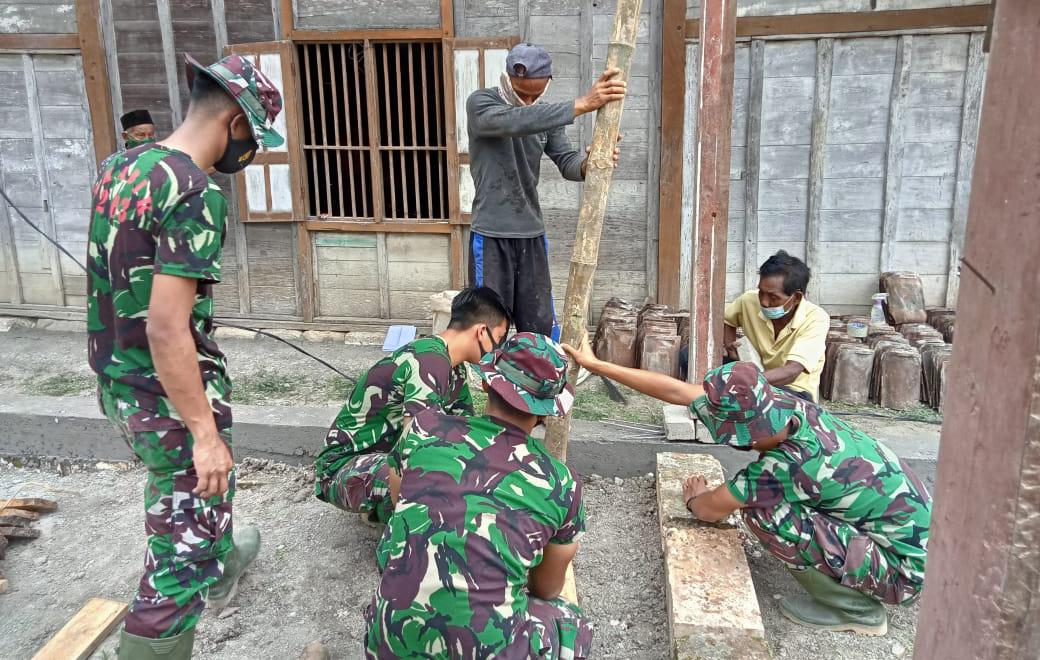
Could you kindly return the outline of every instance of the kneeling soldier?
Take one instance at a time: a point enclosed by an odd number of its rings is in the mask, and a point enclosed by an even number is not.
[[[703,476],[691,476],[682,484],[686,506],[702,521],[717,522],[739,509],[745,523],[772,554],[785,563],[797,582],[810,594],[783,599],[780,610],[793,621],[813,628],[876,635],[887,633],[887,615],[882,603],[910,605],[922,590],[932,501],[923,483],[891,449],[816,405],[770,386],[759,369],[749,362],[737,362],[709,371],[701,386],[659,374],[621,367],[595,359],[586,342],[580,351],[565,345],[565,350],[586,369],[668,402],[688,406],[709,431],[715,443],[759,452],[758,458],[723,485],[710,491]]]
[[[386,455],[398,440],[409,419],[428,408],[435,408],[450,414],[473,414],[472,398],[468,388],[466,362],[475,363],[503,342],[509,330],[509,313],[499,295],[487,287],[473,287],[460,292],[453,300],[449,327],[439,335],[417,339],[377,362],[358,381],[327,434],[324,447],[316,461],[316,497],[343,509],[361,513],[373,524],[385,523],[392,508],[388,495]]]
[[[573,401],[573,391],[566,383],[566,359],[560,347],[545,336],[521,332],[481,362],[481,371],[488,395],[487,414],[479,417],[452,417],[431,410],[416,417],[410,432],[390,454],[392,496],[397,504],[377,552],[382,575],[377,593],[367,611],[367,658],[586,658],[591,644],[591,628],[576,606],[558,598],[586,522],[579,479],[529,433],[547,417],[565,414]]]

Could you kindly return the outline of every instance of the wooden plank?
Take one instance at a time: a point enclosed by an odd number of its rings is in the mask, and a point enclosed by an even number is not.
[[[946,306],[953,308],[957,307],[960,279],[960,263],[967,223],[974,163],[976,159],[976,148],[982,102],[983,86],[986,73],[986,57],[983,51],[984,36],[973,34],[970,41],[967,70],[964,83],[964,95],[965,103],[962,117],[960,141],[958,150],[955,195],[951,228],[949,238],[949,271],[946,295]]]
[[[738,37],[748,37],[883,32],[890,31],[985,27],[988,16],[988,6],[984,5],[885,11],[801,14],[772,16],[745,16],[737,19],[736,33]],[[693,19],[686,22],[686,38],[697,39],[699,34],[699,21]]]
[[[17,526],[0,526],[0,535],[9,538],[35,539],[40,537],[40,530],[33,528],[19,525]]]
[[[22,54],[29,111],[29,120],[33,141],[34,158],[36,163],[36,173],[44,194],[43,202],[45,206],[42,229],[52,238],[56,237],[52,208],[47,199],[50,195],[51,185],[51,174],[45,162],[46,149],[41,116],[38,84],[33,55]],[[63,281],[61,275],[61,264],[58,250],[48,242],[44,241],[43,252],[48,262],[54,294],[59,305],[66,305]]]
[[[415,28],[423,28],[423,33],[430,33],[437,38],[444,37],[441,1],[437,0],[381,0],[377,2],[358,2],[354,0],[297,0],[294,4],[296,9],[295,24],[303,30],[314,32],[335,31],[345,28],[372,30],[393,29],[399,31],[411,31]],[[330,37],[330,41],[339,39]],[[295,33],[292,38],[297,39]]]
[[[376,250],[376,266],[379,277],[379,314],[380,318],[390,318],[389,279],[389,262],[387,254],[387,236],[384,232],[377,235]]]
[[[228,43],[227,20],[224,0],[210,0],[216,51],[216,57],[219,58],[223,57],[224,49]]]
[[[441,196],[441,211],[440,218],[445,218],[453,224],[462,224],[459,194],[459,152],[463,150],[459,146],[460,135],[457,130],[457,124],[450,119],[458,114],[457,100],[458,94],[454,88],[455,53],[448,40],[444,40],[439,49],[434,49],[435,61],[439,59],[441,64],[440,71],[441,81],[434,85],[435,126],[444,126],[444,144],[447,148],[446,157],[442,162],[438,153],[438,175],[437,180],[438,190],[444,190],[443,182],[447,183],[447,199]],[[444,112],[445,124],[441,123],[441,87],[444,88]]]
[[[365,39],[364,48],[364,71],[366,87],[367,112],[369,117],[368,128],[370,167],[369,174],[372,186],[373,216],[377,221],[381,221],[385,216],[382,170],[382,165],[378,147],[381,143],[380,134],[380,122],[372,120],[380,115],[377,98],[377,77],[375,49],[371,41]]]
[[[649,121],[646,128],[645,139],[648,146],[645,157],[637,150],[632,150],[632,162],[638,162],[640,171],[635,175],[641,179],[643,174],[642,163],[646,163],[645,175],[648,182],[660,181],[662,104],[661,99],[661,88],[662,40],[656,37],[664,34],[663,0],[648,0],[650,19],[650,34],[655,36],[649,43],[650,59],[657,66],[656,75],[649,77],[648,91]],[[657,300],[658,272],[658,231],[660,211],[660,188],[651,184],[647,188],[647,206],[644,244],[647,297]],[[627,176],[627,169],[619,166],[620,171],[615,171],[614,177]],[[680,72],[684,70],[684,65],[679,67]],[[676,29],[677,36],[681,30]]]
[[[674,306],[687,309],[691,295],[691,280],[693,271],[694,233],[697,181],[697,145],[699,97],[700,93],[699,76],[700,66],[699,47],[695,44],[687,44],[684,100],[684,119],[682,157],[682,188],[679,265],[679,302]],[[744,186],[732,186],[731,193],[743,194]],[[739,201],[739,206],[743,207],[744,202],[742,197]],[[731,206],[738,206],[731,198]]]
[[[744,289],[749,290],[756,287],[758,266],[758,244],[759,222],[758,208],[761,167],[761,135],[764,85],[765,79],[765,43],[759,39],[751,42],[750,63],[750,92],[748,101],[746,172],[744,179],[745,183],[743,264]]]
[[[18,519],[27,523],[39,520],[40,516],[39,512],[32,510],[12,507],[0,508],[0,515],[7,519]],[[0,523],[1,524],[10,524],[8,523]],[[0,503],[4,502],[0,499]]]
[[[725,296],[727,231],[729,208],[729,176],[731,152],[731,128],[733,109],[733,95],[736,6],[736,0],[703,0],[699,41],[701,49],[700,79],[701,97],[698,121],[698,179],[693,268],[691,279],[691,337],[689,373],[691,379],[699,378],[718,361],[722,335],[722,316]]]
[[[683,306],[680,296],[681,264],[680,259],[682,242],[681,229],[683,222],[683,190],[685,180],[693,175],[693,168],[687,168],[684,159],[684,130],[686,121],[695,121],[693,117],[686,115],[687,70],[686,47],[682,27],[686,11],[686,0],[663,0],[663,18],[661,27],[660,120],[659,218],[657,232],[657,301],[675,307]]]
[[[891,270],[891,265],[893,261],[899,212],[902,180],[903,138],[903,124],[905,103],[909,92],[909,78],[912,59],[913,36],[900,36],[897,48],[895,68],[892,84],[889,108],[888,137],[886,149],[885,184],[884,193],[884,211],[882,229],[882,244],[879,271],[884,272]]]
[[[27,50],[38,51],[43,50],[74,51],[80,47],[79,36],[75,33],[64,34],[58,33],[49,34],[33,33],[9,33],[0,35],[0,50],[7,51],[16,51]]]
[[[924,594],[914,654],[922,658],[1040,658],[1038,581],[1040,557],[1034,550],[1040,519],[1040,471],[1040,364],[1037,339],[1040,335],[1040,307],[1035,295],[1035,273],[1040,272],[1040,225],[1033,216],[1040,202],[1040,168],[1036,155],[1040,150],[1040,131],[1034,119],[1021,111],[1033,104],[1040,81],[1036,64],[1040,57],[1040,4],[1025,0],[1001,0],[996,3],[992,46],[986,83],[964,251],[960,301],[956,343],[947,381],[940,458],[929,542],[929,586]],[[981,433],[999,440],[985,452],[974,452]],[[983,488],[987,498],[977,498]]]
[[[125,603],[96,598],[92,598],[77,612],[75,616],[52,637],[42,649],[33,656],[33,660],[82,660],[89,657],[92,653],[119,624],[127,613],[128,608]]]
[[[21,305],[24,301],[20,269],[13,230],[13,219],[6,200],[0,200],[0,252],[7,270],[7,278],[10,284],[9,302]],[[7,189],[4,173],[4,167],[0,167],[0,185]],[[0,163],[7,165],[1,157]]]
[[[174,130],[182,123],[182,106],[178,76],[178,68],[170,4],[170,0],[156,0],[163,58],[172,123]]]
[[[450,236],[449,251],[450,275],[449,285],[453,290],[458,290],[465,286],[467,278],[466,271],[466,259],[467,257],[464,242],[464,234],[465,228],[463,225],[453,224]]]
[[[276,25],[275,33],[278,38],[289,40],[292,39],[295,31],[295,17],[293,4],[293,0],[271,0],[275,4],[272,8],[272,14],[274,17]]]
[[[109,98],[111,102],[111,121],[113,133],[117,143],[117,149],[122,128],[119,119],[123,113],[123,103],[121,89],[121,75],[119,65],[119,58],[112,4],[112,0],[100,0],[99,7],[100,15],[99,19],[103,41],[103,50],[106,58],[109,87]]]
[[[812,140],[810,152],[808,190],[808,212],[806,217],[805,236],[806,263],[812,273],[818,273],[821,263],[820,245],[823,184],[827,152],[826,143],[829,118],[830,89],[833,65],[834,39],[824,38],[817,41],[815,80],[815,88],[812,123]],[[813,300],[819,300],[819,279],[810,278],[809,289],[806,293],[807,297]]]
[[[450,234],[452,224],[445,222],[403,223],[387,222],[362,222],[327,220],[319,221],[306,221],[302,223],[309,231],[322,232],[340,232],[408,233]]]
[[[116,116],[113,111],[112,87],[109,80],[111,62],[106,51],[106,38],[99,18],[103,16],[100,0],[76,0],[76,11],[82,67],[83,82],[90,114],[93,139],[95,165],[99,165],[103,158],[118,149],[116,126]]]

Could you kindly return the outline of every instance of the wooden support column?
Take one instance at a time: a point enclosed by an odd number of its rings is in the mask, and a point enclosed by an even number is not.
[[[95,164],[99,164],[102,160],[117,149],[116,117],[113,113],[113,97],[109,79],[110,69],[115,62],[114,43],[111,55],[106,57],[105,38],[101,21],[103,12],[98,0],[77,0],[76,7],[79,42],[87,101],[91,118],[91,130],[95,155]],[[115,75],[118,82],[118,71],[116,67]]]
[[[743,290],[757,288],[759,262],[757,249],[759,232],[758,211],[758,203],[760,176],[762,105],[764,86],[765,42],[761,40],[753,40],[750,45],[750,82],[746,139],[746,152],[744,181],[745,185],[745,224],[743,276],[744,283]]]
[[[879,272],[891,271],[893,261],[899,215],[899,199],[901,188],[903,157],[903,128],[906,100],[909,93],[909,84],[912,50],[912,36],[899,36],[890,99],[884,187],[884,204]]]
[[[736,22],[736,0],[702,0],[700,27],[700,97],[697,146],[698,164],[698,185],[695,210],[690,302],[691,318],[691,333],[689,357],[689,378],[698,379],[720,359],[727,256],[727,240]]]
[[[974,33],[970,37],[967,69],[964,87],[964,105],[960,135],[953,215],[949,243],[949,271],[945,306],[952,308],[957,307],[960,277],[960,260],[963,248],[970,201],[972,171],[975,160],[985,69],[985,55],[983,51],[984,33]]]
[[[1040,301],[1036,294],[1040,261],[1040,224],[1035,217],[1040,204],[1040,125],[1035,120],[1036,89],[1040,88],[1040,31],[1040,4],[1032,0],[999,0],[996,9],[964,249],[957,334],[945,406],[925,588],[915,646],[915,658],[1027,659],[1040,657],[1040,553],[1037,549],[1040,538]]]
[[[163,58],[170,105],[172,129],[176,129],[182,123],[182,112],[179,82],[177,72],[178,62],[173,31],[170,0],[156,0],[156,6],[158,17]]]
[[[659,202],[657,250],[657,302],[677,307],[686,303],[680,300],[680,271],[682,211],[682,195],[684,178],[694,176],[694,171],[685,171],[683,157],[683,134],[686,117],[684,112],[686,96],[686,48],[684,31],[686,8],[686,0],[663,0],[663,14],[661,34],[661,108]]]
[[[806,296],[812,301],[820,302],[821,265],[820,242],[822,222],[821,214],[826,152],[827,129],[829,122],[829,107],[833,61],[833,50],[834,40],[830,38],[822,38],[817,43],[817,57],[810,157],[810,167],[808,185],[808,211],[806,221],[806,262],[812,274]]]

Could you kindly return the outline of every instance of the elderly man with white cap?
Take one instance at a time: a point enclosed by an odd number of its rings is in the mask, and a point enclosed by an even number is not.
[[[554,311],[548,257],[548,244],[537,191],[542,154],[550,157],[566,180],[583,181],[587,162],[566,136],[565,129],[578,117],[624,97],[627,83],[617,79],[619,69],[607,69],[585,95],[570,101],[552,103],[541,101],[552,78],[552,57],[543,47],[521,42],[510,51],[498,87],[475,91],[467,101],[470,166],[475,186],[470,250],[469,283],[473,286],[487,286],[499,293],[511,310],[517,332],[535,332],[558,340],[559,332]],[[615,165],[619,152],[615,150]]]

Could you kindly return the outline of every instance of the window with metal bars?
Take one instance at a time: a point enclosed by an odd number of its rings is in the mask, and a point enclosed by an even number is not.
[[[302,106],[303,144],[307,182],[307,211],[311,218],[377,221],[432,222],[449,220],[449,211],[442,51],[440,42],[365,42],[311,43],[298,45]]]

